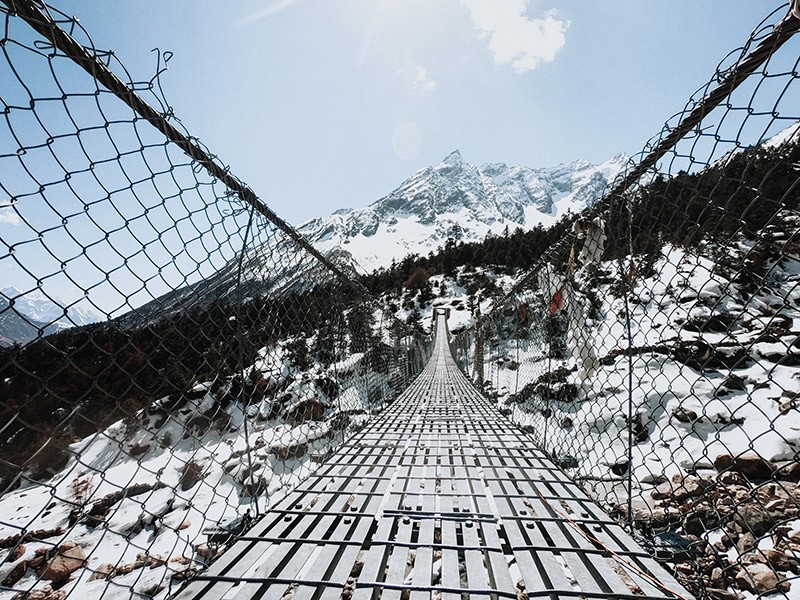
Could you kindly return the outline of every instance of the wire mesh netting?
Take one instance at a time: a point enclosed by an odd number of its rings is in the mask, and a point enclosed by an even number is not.
[[[0,123],[0,323],[4,337],[0,339],[0,598],[151,597],[202,568],[231,537],[241,532],[268,507],[304,478],[374,412],[393,400],[425,365],[431,342],[378,308],[335,256],[316,257],[277,219],[221,181],[105,86],[17,14],[23,3],[1,7]],[[43,12],[33,24],[55,33],[57,26],[76,38],[100,73],[103,65],[163,116],[163,122],[183,133],[202,152],[208,152],[184,131],[161,94],[158,80],[165,56],[153,80],[135,82],[113,55],[96,50],[77,21],[41,4]]]
[[[3,0],[0,72],[0,280],[0,598],[166,597],[300,481],[379,409],[393,400],[425,365],[431,341],[370,298],[341,254],[319,255],[181,127],[160,90],[158,77],[168,56],[160,56],[155,78],[137,83],[112,54],[98,51],[78,22],[38,2]],[[769,15],[653,140],[591,210],[554,226],[543,239],[558,239],[506,295],[494,298],[492,310],[451,340],[461,366],[562,468],[636,535],[698,597],[727,599],[749,594],[795,597],[800,591],[800,412],[800,108],[798,20],[783,5]]]
[[[491,312],[455,337],[452,346],[461,366],[563,468],[611,513],[630,526],[654,554],[673,566],[682,583],[700,598],[735,598],[744,593],[795,597],[800,590],[800,412],[800,85],[797,81],[800,40],[793,38],[778,48],[774,34],[797,20],[782,6],[761,23],[745,46],[728,55],[712,78],[645,148],[635,164],[641,165],[705,105],[716,87],[737,78],[738,87],[725,95],[648,169],[636,172],[633,162],[596,206],[562,224],[564,233],[508,295],[496,299]],[[748,76],[741,71],[758,54],[768,59]]]

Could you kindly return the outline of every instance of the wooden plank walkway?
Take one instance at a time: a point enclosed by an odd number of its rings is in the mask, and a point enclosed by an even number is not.
[[[446,322],[441,314],[437,319],[437,341],[430,363],[407,391],[323,464],[319,470],[276,506],[209,568],[177,593],[176,600],[201,599],[330,600],[340,598],[359,600],[459,600],[471,598],[688,598],[692,597],[525,436],[473,387],[454,364],[447,341]]]

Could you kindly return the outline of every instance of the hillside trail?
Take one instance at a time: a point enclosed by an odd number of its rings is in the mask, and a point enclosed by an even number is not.
[[[542,452],[486,399],[457,368],[450,351],[445,315],[437,314],[434,354],[423,372],[400,397],[323,464],[319,470],[273,508],[206,571],[184,587],[174,598],[296,600],[339,598],[409,600],[435,599],[450,600],[467,597],[687,598],[692,597],[615,522],[596,505]]]

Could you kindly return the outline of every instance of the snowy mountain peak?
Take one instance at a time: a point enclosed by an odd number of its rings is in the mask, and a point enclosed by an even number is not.
[[[300,226],[299,231],[323,252],[329,252],[335,248],[348,255],[367,272],[384,266],[411,253],[425,254],[440,247],[450,238],[466,241],[480,241],[489,233],[500,234],[507,228],[512,231],[519,228],[529,229],[539,224],[549,225],[568,212],[579,212],[599,199],[606,186],[628,162],[628,156],[620,154],[597,166],[583,160],[551,167],[535,168],[494,163],[477,166],[465,162],[459,150],[455,150],[436,165],[420,169],[388,195],[361,209],[342,209],[327,217],[316,218]]]
[[[5,287],[0,290],[0,306],[12,305],[15,312],[31,321],[48,325],[53,325],[59,329],[83,325],[101,320],[101,317],[91,311],[79,306],[72,306],[64,308],[67,304],[58,298],[49,296],[44,292],[38,289],[25,292],[15,287]]]
[[[443,159],[441,165],[456,166],[461,166],[463,163],[463,159],[460,150],[456,149]]]

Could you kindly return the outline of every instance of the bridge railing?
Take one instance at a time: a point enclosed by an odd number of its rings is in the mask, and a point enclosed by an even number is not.
[[[36,1],[0,2],[0,288],[0,597],[27,598],[34,592],[54,597],[148,597],[201,569],[216,554],[219,544],[303,479],[350,434],[399,394],[424,366],[431,341],[382,310],[361,287],[351,267],[334,255],[321,256],[182,126],[161,92],[159,77],[169,56],[159,55],[156,76],[143,82],[133,78],[113,54],[96,49],[77,20]]]
[[[604,198],[584,213],[561,221],[563,238],[537,261],[508,295],[495,299],[493,310],[451,343],[460,365],[560,466],[676,569],[686,587],[702,597],[732,598],[734,590],[778,594],[800,586],[800,519],[800,244],[800,105],[798,15],[784,5],[769,15],[744,45],[725,58],[711,79],[664,128],[608,189]]]

